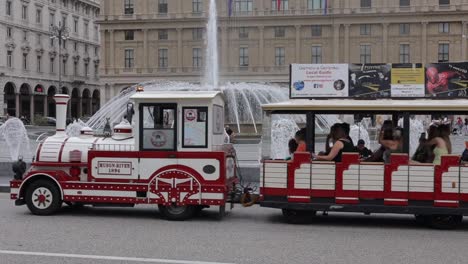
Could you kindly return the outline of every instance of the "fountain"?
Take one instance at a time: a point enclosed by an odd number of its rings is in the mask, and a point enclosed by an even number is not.
[[[31,155],[29,140],[27,132],[23,123],[20,119],[16,118],[9,118],[4,124],[0,126],[0,141],[5,141],[8,148],[9,154],[12,161],[17,161],[21,157],[30,157]]]

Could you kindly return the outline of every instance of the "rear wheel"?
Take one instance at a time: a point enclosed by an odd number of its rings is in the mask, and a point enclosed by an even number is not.
[[[285,219],[288,223],[295,224],[304,224],[310,221],[310,219],[316,215],[316,211],[293,210],[291,209],[282,209],[282,212]]]
[[[453,229],[459,226],[463,220],[463,216],[461,215],[429,215],[426,220],[430,227],[438,229]]]
[[[29,209],[33,214],[38,215],[49,215],[53,214],[60,208],[62,203],[61,199],[60,192],[56,185],[50,181],[44,180],[39,180],[34,182],[27,188],[26,193],[26,203]]]
[[[159,210],[164,217],[169,220],[181,221],[186,220],[192,217],[193,217],[196,212],[196,208],[197,207],[188,205],[182,206],[171,205],[167,206],[159,205],[158,204]]]

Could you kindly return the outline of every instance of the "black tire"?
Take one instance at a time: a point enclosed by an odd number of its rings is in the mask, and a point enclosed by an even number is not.
[[[53,182],[46,180],[39,180],[34,182],[27,188],[25,197],[26,203],[29,209],[33,214],[38,215],[51,215],[57,212],[61,208],[62,202],[61,198],[60,191],[57,186]]]
[[[306,211],[300,210],[282,209],[282,213],[287,223],[294,224],[305,224],[309,222],[310,222],[311,218],[312,218],[316,215],[316,211]]]
[[[415,215],[415,220],[418,224],[423,225],[429,225],[430,218],[431,217],[427,215],[423,215],[415,214],[414,217]]]
[[[441,229],[445,230],[454,229],[456,228],[462,223],[463,217],[462,215],[429,215],[431,216],[427,216],[427,223],[428,223],[430,227],[437,229]]]
[[[185,206],[174,206],[176,205],[168,206],[158,205],[159,210],[163,217],[169,220],[177,221],[181,221],[189,219],[193,217],[196,212],[196,206],[187,205]]]

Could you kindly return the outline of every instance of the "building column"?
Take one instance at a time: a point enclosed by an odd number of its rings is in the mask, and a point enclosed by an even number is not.
[[[345,29],[344,36],[345,37],[344,42],[344,62],[346,63],[350,63],[350,52],[349,54],[350,49],[349,44],[350,46],[349,37],[349,32],[350,24],[346,24],[344,25]]]
[[[260,26],[258,27],[259,31],[259,52],[258,50],[259,57],[258,61],[264,72],[264,68],[266,64],[265,62],[264,53],[264,26]]]
[[[340,54],[339,47],[339,36],[340,24],[337,24],[333,25],[334,30],[333,31],[333,62],[335,63],[339,63],[339,52]]]
[[[144,56],[143,61],[143,65],[144,71],[148,72],[148,59],[149,55],[148,50],[148,29],[143,29],[143,34],[144,38],[143,43]]]
[[[177,70],[180,72],[184,71],[183,70],[183,43],[182,36],[183,38],[182,32],[182,28],[177,28],[178,44],[177,48],[178,46],[177,64]]]
[[[300,39],[301,25],[297,25],[295,26],[296,32],[296,44],[295,61],[297,63],[301,63],[300,59],[301,49],[301,43]]]
[[[21,94],[17,93],[15,95],[15,114],[17,118],[18,118],[22,117],[20,115],[20,107],[21,109],[20,100],[20,95]]]
[[[427,61],[427,26],[428,22],[422,22],[422,29],[421,46],[421,62],[425,65]]]
[[[467,29],[468,21],[463,21],[462,24],[462,43],[461,41],[462,48],[461,46],[462,50],[461,54],[462,56],[462,60],[467,60],[468,58],[467,54],[467,50],[468,46],[467,47],[468,31]]]
[[[43,98],[43,113],[44,117],[47,117],[48,115],[48,108],[47,103],[48,105],[47,99],[47,95],[44,95]]]
[[[382,47],[382,62],[384,63],[388,63],[388,26],[390,24],[386,23],[383,23],[382,26],[383,27],[382,30],[383,37],[382,38],[383,43]]]
[[[34,94],[31,94],[30,97],[30,124],[33,124],[34,122],[35,102],[34,103],[35,98]]]
[[[114,48],[114,30],[109,30],[110,36],[110,47],[109,56],[110,68],[115,69],[116,67],[114,57],[115,57]]]

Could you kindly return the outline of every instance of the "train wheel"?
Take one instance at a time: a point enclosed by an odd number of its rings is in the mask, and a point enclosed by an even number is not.
[[[282,212],[284,217],[288,223],[295,224],[303,224],[307,223],[310,219],[311,218],[316,215],[316,211],[310,211],[296,210],[286,209],[282,209]]]
[[[29,209],[33,214],[38,215],[49,215],[53,214],[60,208],[62,203],[59,189],[57,188],[55,184],[49,181],[42,180],[38,180],[30,185],[26,191],[26,203]]]
[[[461,215],[431,215],[429,216],[428,217],[428,222],[430,226],[430,227],[438,229],[453,229],[459,226],[463,220],[463,216]]]
[[[169,220],[181,221],[186,220],[192,217],[193,217],[196,212],[196,208],[197,207],[188,205],[184,206],[179,206],[173,205],[167,206],[159,205],[158,204],[159,210],[164,217]]]

